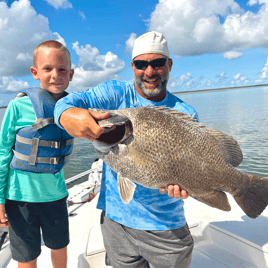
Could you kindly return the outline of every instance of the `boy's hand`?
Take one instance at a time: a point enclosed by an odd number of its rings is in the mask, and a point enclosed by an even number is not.
[[[181,198],[184,199],[188,198],[188,194],[186,190],[182,189],[181,189],[179,185],[169,185],[168,188],[168,196],[171,197],[175,197],[177,199]],[[166,192],[166,188],[165,187],[161,187],[159,190],[161,194],[164,194]]]
[[[97,139],[100,135],[104,133],[105,129],[100,127],[99,126],[96,122],[95,119],[99,119],[97,120],[108,118],[110,114],[109,112],[103,113],[98,113],[90,111],[85,109],[77,108],[69,108],[61,114],[59,121],[59,122],[71,136],[78,138],[86,138],[93,141],[93,140]]]
[[[4,204],[0,204],[0,227],[5,227],[9,226],[10,223],[9,222],[5,214],[5,206]]]

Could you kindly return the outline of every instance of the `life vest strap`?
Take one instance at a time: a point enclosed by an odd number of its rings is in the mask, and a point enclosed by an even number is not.
[[[39,140],[38,146],[41,146],[55,148],[57,149],[63,147],[73,144],[74,140],[75,139],[68,139],[64,140],[58,141],[53,141]],[[17,134],[16,136],[16,140],[21,143],[29,145],[32,145],[33,143],[33,141],[34,140],[23,137],[22,137]]]
[[[39,129],[44,128],[46,126],[51,124],[55,124],[55,122],[54,117],[52,118],[38,118],[35,123],[35,124],[32,125],[33,130],[35,130],[35,131]]]
[[[71,154],[68,155],[64,157],[56,157],[52,158],[48,157],[36,157],[35,159],[35,163],[47,164],[51,164],[58,165],[58,164],[67,162],[71,157]],[[13,150],[14,156],[19,159],[22,160],[29,162],[31,157],[17,152]],[[30,162],[29,164],[31,165]]]
[[[30,157],[28,163],[29,161],[29,165],[35,165],[37,156],[38,149],[39,143],[39,139],[37,138],[32,138],[32,144],[31,148]]]

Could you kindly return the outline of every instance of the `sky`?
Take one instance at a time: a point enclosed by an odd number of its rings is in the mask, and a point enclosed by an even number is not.
[[[268,84],[268,0],[134,0],[97,0],[93,1],[85,0],[4,0],[0,1],[0,106],[5,105],[15,93],[28,87],[39,86],[39,82],[32,78],[30,72],[33,51],[37,45],[46,40],[52,39],[62,42],[69,50],[71,54],[74,77],[67,92],[86,90],[110,79],[129,80],[133,79],[133,73],[131,67],[131,53],[134,40],[143,33],[154,30],[162,33],[168,41],[173,64],[167,89],[172,92],[264,84]]]

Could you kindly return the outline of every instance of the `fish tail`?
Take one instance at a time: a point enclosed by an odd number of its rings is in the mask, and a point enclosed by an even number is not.
[[[251,218],[257,218],[263,211],[266,207],[268,203],[268,179],[262,178],[255,175],[247,174],[245,174],[248,178],[246,185],[237,193],[233,195],[234,198],[243,211]]]

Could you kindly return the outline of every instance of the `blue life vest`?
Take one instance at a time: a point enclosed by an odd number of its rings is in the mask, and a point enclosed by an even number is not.
[[[31,101],[36,117],[36,122],[31,126],[26,127],[19,130],[16,135],[16,139],[13,152],[14,153],[13,158],[10,164],[10,168],[29,172],[40,173],[47,173],[56,174],[64,167],[70,158],[73,147],[73,137],[69,135],[66,131],[58,127],[54,122],[54,110],[56,101],[52,95],[44,89],[38,88],[30,88],[18,94],[17,98],[23,96],[28,95]]]

